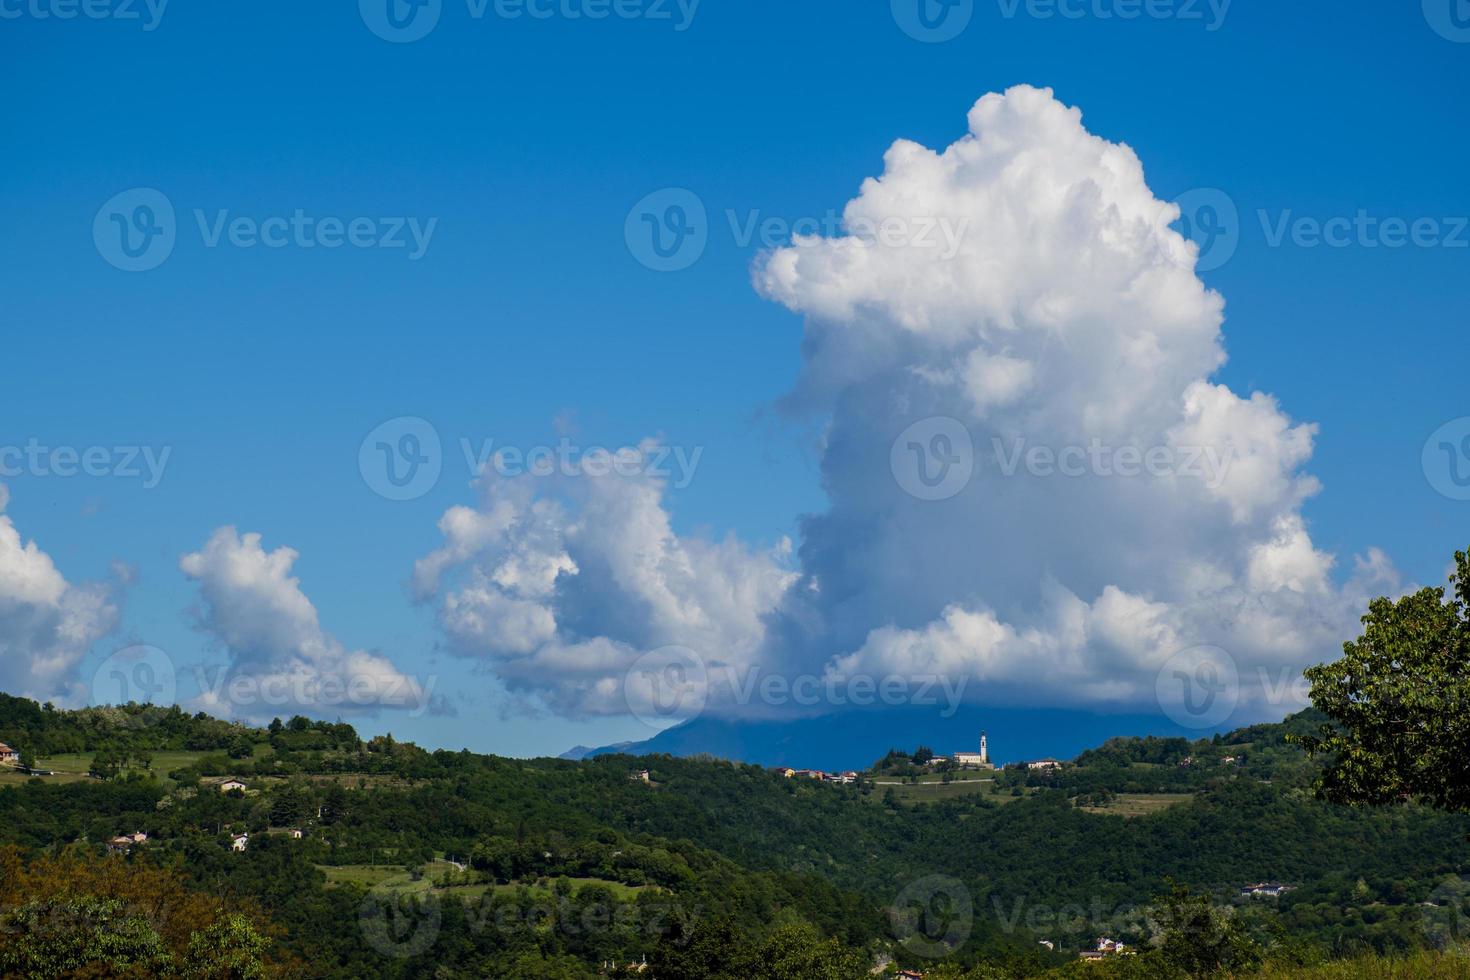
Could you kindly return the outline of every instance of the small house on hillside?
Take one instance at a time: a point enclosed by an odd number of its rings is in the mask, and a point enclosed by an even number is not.
[[[1029,770],[1053,770],[1062,768],[1064,764],[1060,761],[1053,758],[1046,758],[1041,760],[1029,762],[1026,765]]]
[[[0,742],[0,763],[5,763],[18,764],[20,757],[19,752],[3,742]]]
[[[231,835],[231,845],[232,850],[238,853],[243,852],[248,848],[248,834],[242,834],[240,835]]]
[[[245,784],[237,779],[229,779],[219,784],[219,789],[220,793],[227,793],[235,791],[244,792],[247,788]]]

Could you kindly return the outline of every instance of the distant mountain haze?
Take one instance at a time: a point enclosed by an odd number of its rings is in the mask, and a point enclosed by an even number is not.
[[[763,765],[832,770],[865,769],[893,747],[907,751],[924,744],[940,755],[979,750],[980,732],[988,732],[990,759],[998,765],[1049,757],[1068,759],[1115,736],[1180,736],[1196,739],[1237,726],[1238,721],[1207,730],[1185,728],[1163,716],[1150,714],[1103,714],[1061,709],[997,708],[965,706],[946,719],[929,707],[873,711],[856,711],[792,720],[740,720],[700,717],[661,732],[640,743],[625,742],[594,749],[579,746],[561,757],[578,759],[609,754],[694,756],[704,754],[720,758]]]

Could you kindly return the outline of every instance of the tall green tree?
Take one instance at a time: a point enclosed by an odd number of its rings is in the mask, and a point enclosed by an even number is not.
[[[1361,637],[1345,644],[1343,659],[1306,670],[1312,703],[1332,721],[1315,735],[1296,738],[1311,752],[1329,757],[1319,788],[1325,799],[1348,804],[1384,804],[1411,799],[1450,811],[1470,811],[1470,635],[1470,554],[1457,551],[1448,596],[1445,587],[1426,588],[1397,600],[1377,598],[1370,605]]]

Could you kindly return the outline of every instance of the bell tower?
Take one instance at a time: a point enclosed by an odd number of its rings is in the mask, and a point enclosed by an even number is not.
[[[982,732],[980,739],[980,749],[981,765],[989,765],[988,752],[988,738],[986,732]]]

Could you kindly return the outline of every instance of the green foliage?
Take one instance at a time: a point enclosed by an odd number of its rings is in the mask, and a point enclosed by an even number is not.
[[[1209,898],[1191,893],[1186,887],[1178,886],[1152,910],[1160,933],[1155,941],[1160,948],[1162,960],[1187,977],[1209,978],[1256,968],[1263,960],[1262,950],[1249,936],[1232,909],[1215,905]]]
[[[1444,588],[1426,588],[1396,601],[1380,597],[1371,603],[1361,637],[1344,645],[1343,659],[1307,670],[1313,703],[1332,721],[1316,734],[1299,738],[1308,751],[1331,758],[1319,786],[1326,799],[1349,804],[1385,804],[1411,799],[1451,811],[1470,811],[1470,704],[1466,698],[1470,676],[1470,554],[1457,552],[1449,599]]]

